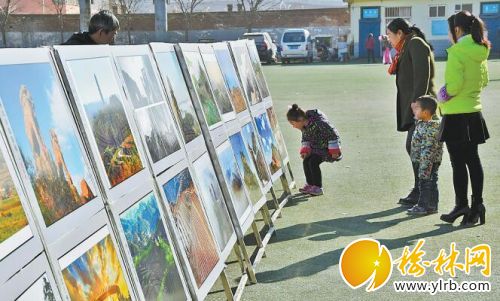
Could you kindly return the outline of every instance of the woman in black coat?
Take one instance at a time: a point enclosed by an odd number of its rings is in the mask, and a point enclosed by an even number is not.
[[[408,154],[410,154],[411,140],[415,126],[415,122],[412,105],[417,98],[424,95],[436,95],[434,84],[434,59],[432,46],[426,41],[425,36],[419,28],[412,26],[404,19],[399,18],[392,21],[387,28],[387,35],[391,45],[395,48],[398,53],[389,69],[389,73],[396,75],[397,97],[397,130],[401,132],[407,132],[406,147]],[[400,199],[399,204],[408,205],[415,205],[419,199],[418,175],[417,170],[413,167],[414,175],[414,186],[407,197]]]

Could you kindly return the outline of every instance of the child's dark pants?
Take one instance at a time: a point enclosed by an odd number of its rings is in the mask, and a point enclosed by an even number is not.
[[[321,173],[320,164],[323,163],[323,158],[320,156],[315,154],[311,154],[303,160],[303,166],[307,184],[317,186],[321,188],[322,186],[322,177]]]

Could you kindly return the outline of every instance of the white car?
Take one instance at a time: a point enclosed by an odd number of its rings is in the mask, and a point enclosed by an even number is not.
[[[282,49],[281,54],[283,64],[284,63],[288,63],[292,60],[296,60],[299,59],[304,60],[308,63],[311,63],[313,60],[313,44],[310,32],[305,29],[287,29],[283,34],[281,41],[281,45]]]

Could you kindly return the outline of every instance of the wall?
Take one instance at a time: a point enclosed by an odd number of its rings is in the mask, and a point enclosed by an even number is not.
[[[265,30],[269,31],[277,41],[280,37],[283,31],[288,28],[301,27],[307,28],[314,34],[327,34],[336,35],[349,33],[350,16],[347,8],[335,8],[333,9],[274,11],[259,12],[254,23],[254,31]],[[9,47],[33,47],[56,44],[60,43],[57,17],[52,15],[12,15],[9,25],[7,38]],[[246,30],[245,14],[236,12],[218,12],[214,13],[196,13],[192,19],[192,30],[189,35],[192,42],[202,38],[213,38],[217,40],[233,40],[239,38]],[[131,23],[133,43],[146,43],[154,40],[154,15],[150,14],[133,15]],[[169,31],[164,41],[173,42],[184,41],[184,17],[179,14],[168,14],[168,25]],[[72,32],[78,31],[79,25],[79,15],[65,15],[64,19],[65,27],[65,38],[70,36]],[[126,23],[122,17],[118,16],[121,21],[122,28],[117,39],[118,43],[127,43]]]
[[[422,29],[430,43],[435,47],[435,56],[442,57],[446,56],[446,50],[450,45],[447,35],[432,35],[432,21],[440,20],[445,21],[447,17],[455,13],[455,4],[468,3],[473,3],[473,14],[480,15],[480,3],[486,1],[470,0],[439,1],[433,0],[398,0],[370,1],[361,1],[351,0],[350,10],[351,14],[351,29],[355,45],[355,56],[359,55],[359,20],[361,16],[361,7],[370,6],[381,6],[381,32],[386,32],[385,7],[397,7],[412,6],[412,16],[410,22]],[[446,2],[446,13],[444,18],[429,18],[429,6],[434,5],[445,5]]]

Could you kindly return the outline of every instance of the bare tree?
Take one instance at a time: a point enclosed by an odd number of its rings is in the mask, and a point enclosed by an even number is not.
[[[0,30],[2,35],[2,39],[3,47],[6,48],[7,46],[7,35],[6,33],[8,25],[10,15],[14,13],[18,8],[18,4],[19,0],[0,0]]]
[[[247,32],[251,32],[255,23],[257,19],[258,11],[269,10],[282,4],[283,0],[237,0],[238,4],[242,7],[245,14],[246,20]]]
[[[196,9],[200,4],[204,2],[204,0],[175,0],[179,9],[181,12],[184,18],[184,27],[185,31],[184,36],[186,43],[189,39],[189,32],[191,29],[191,21],[194,13]]]
[[[68,3],[67,2],[69,1],[65,0],[51,0],[51,1],[54,6],[55,11],[57,15],[59,24],[60,38],[61,43],[65,42],[64,41],[64,21],[63,17],[65,13],[65,9]]]
[[[118,5],[122,15],[123,15],[127,32],[128,38],[128,44],[132,44],[131,32],[132,28],[132,15],[136,13],[140,7],[143,1],[144,0],[114,0],[117,5]]]

